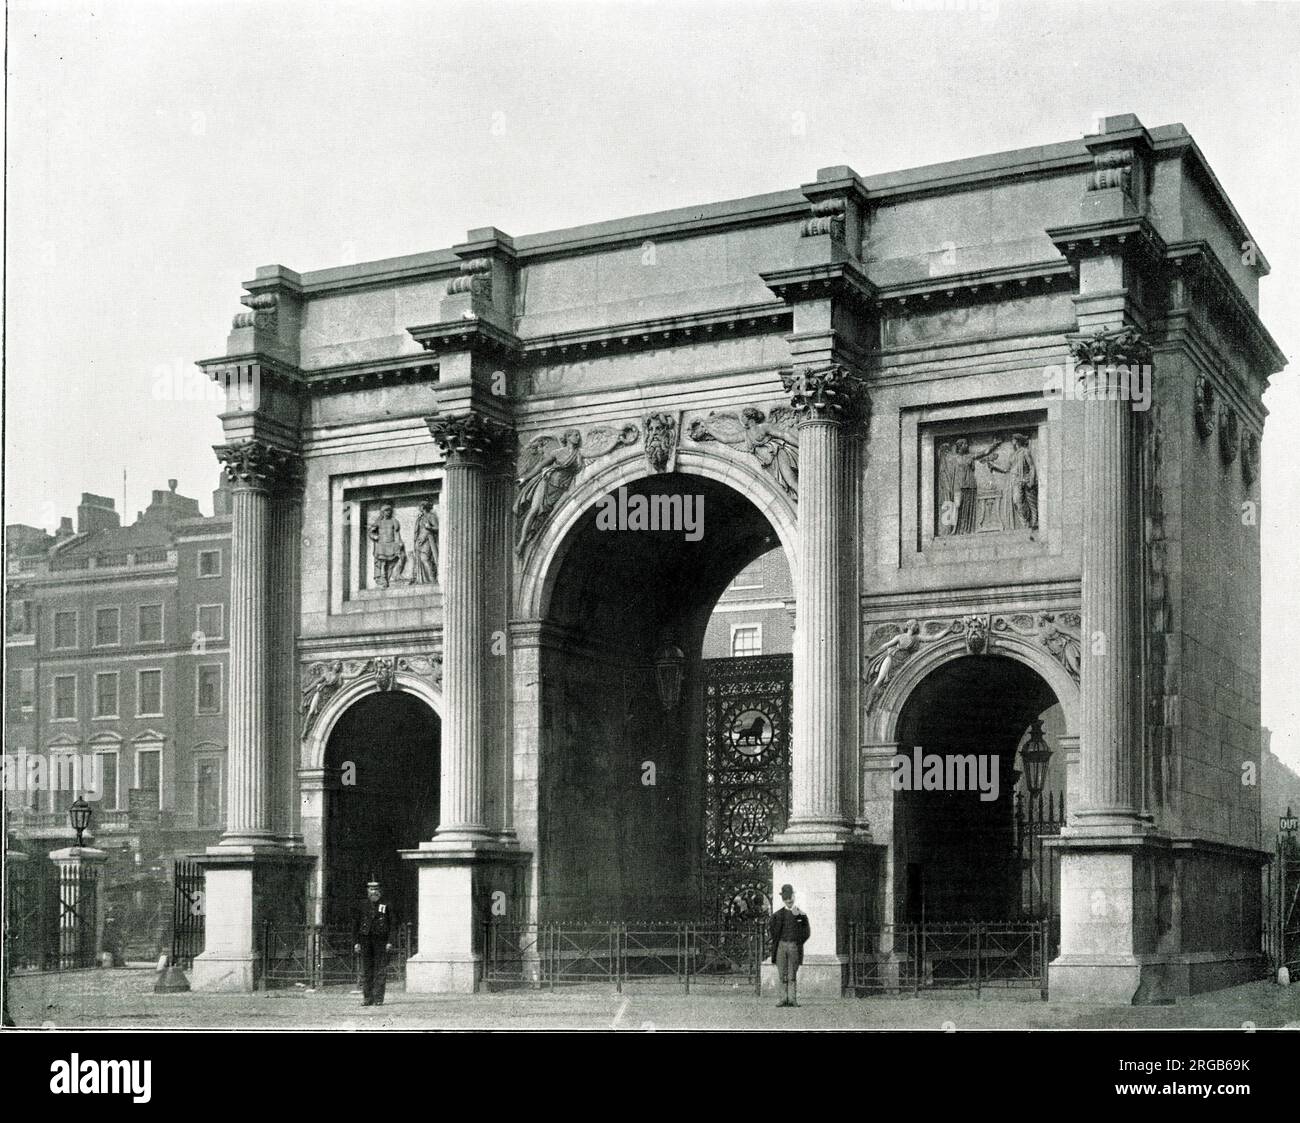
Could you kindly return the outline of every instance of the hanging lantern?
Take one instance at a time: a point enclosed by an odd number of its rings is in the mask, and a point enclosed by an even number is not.
[[[1031,724],[1030,736],[1021,749],[1021,756],[1026,783],[1032,799],[1041,794],[1046,781],[1048,766],[1052,753],[1045,740],[1041,720],[1035,719]]]
[[[659,697],[665,711],[673,711],[679,703],[683,678],[685,658],[681,649],[673,643],[671,633],[665,633],[663,644],[655,655],[654,662],[656,680]]]

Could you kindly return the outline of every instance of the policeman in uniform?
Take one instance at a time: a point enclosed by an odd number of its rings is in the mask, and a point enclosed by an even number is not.
[[[370,880],[367,886],[367,898],[358,911],[354,925],[354,952],[359,953],[361,958],[363,987],[363,1006],[382,1005],[384,1000],[388,954],[391,950],[391,933],[395,927],[389,903],[382,901],[381,884],[376,880]]]
[[[772,914],[769,927],[771,960],[776,964],[782,990],[782,997],[778,1007],[797,1007],[797,971],[802,962],[804,944],[810,936],[810,923],[805,913],[795,905],[793,887],[785,883],[780,891],[784,906]]]

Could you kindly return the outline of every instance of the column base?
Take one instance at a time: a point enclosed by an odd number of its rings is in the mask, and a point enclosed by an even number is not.
[[[273,847],[247,847],[223,842],[196,859],[204,869],[205,949],[195,960],[189,977],[192,992],[250,992],[260,983],[260,943],[266,925],[296,926],[306,924],[306,879],[314,857]]]
[[[519,915],[524,890],[521,869],[531,856],[527,851],[502,847],[491,840],[438,836],[414,850],[401,851],[402,858],[418,863],[418,950],[407,962],[406,990],[410,993],[473,993],[482,981],[485,926],[492,915]]]
[[[424,957],[418,953],[406,961],[406,993],[449,993],[468,994],[476,992],[482,979],[482,956],[474,954],[461,958],[452,958],[448,955]]]
[[[255,989],[257,981],[257,958],[251,955],[244,957],[226,957],[216,952],[205,952],[195,957],[190,973],[190,988],[191,992],[232,993],[249,993]]]

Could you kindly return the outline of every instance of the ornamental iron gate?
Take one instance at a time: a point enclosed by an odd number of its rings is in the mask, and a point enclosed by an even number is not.
[[[763,917],[771,912],[772,863],[757,848],[785,827],[789,813],[792,656],[770,655],[704,661],[704,728],[706,753],[701,901],[703,916],[735,921]]]

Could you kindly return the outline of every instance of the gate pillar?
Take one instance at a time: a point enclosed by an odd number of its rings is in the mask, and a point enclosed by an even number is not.
[[[108,857],[104,851],[90,847],[73,846],[52,851],[49,856],[58,868],[59,913],[58,918],[58,956],[62,964],[68,956],[77,956],[76,966],[86,966],[85,959],[97,966],[102,945],[105,914],[105,897],[101,874]],[[87,950],[83,942],[87,927],[91,936],[91,948]],[[83,917],[82,910],[88,906],[94,912],[87,918]],[[88,886],[93,886],[92,900],[88,903],[86,899]]]

